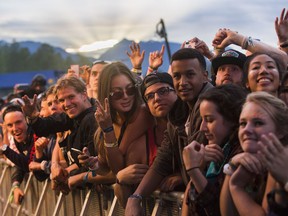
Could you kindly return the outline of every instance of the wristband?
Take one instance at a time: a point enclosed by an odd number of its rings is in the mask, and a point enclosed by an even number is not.
[[[40,165],[41,166],[41,170],[45,171],[46,167],[48,162],[45,160],[43,160]]]
[[[82,185],[83,189],[84,188],[88,180],[89,172],[89,171],[84,175]]]
[[[14,181],[16,182],[13,182],[12,187],[13,188],[20,187],[20,183],[18,181]]]
[[[151,66],[149,66],[148,69],[150,71],[157,71],[158,68],[154,68]]]
[[[254,45],[253,38],[249,36],[250,37],[245,37],[244,40],[243,40],[241,45],[242,49],[243,49],[247,50],[248,46],[254,47]]]
[[[142,68],[133,68],[130,70],[134,73],[141,74],[142,72]]]
[[[104,133],[108,133],[113,131],[114,130],[113,126],[109,126],[111,127],[108,127],[102,130]]]
[[[110,148],[117,147],[118,147],[118,142],[116,139],[116,141],[112,143],[108,143],[104,141],[105,148],[106,147]]]

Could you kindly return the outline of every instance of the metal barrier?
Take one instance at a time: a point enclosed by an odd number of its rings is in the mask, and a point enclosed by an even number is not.
[[[52,190],[50,180],[40,182],[30,173],[21,185],[21,188],[24,192],[24,198],[20,206],[10,203],[8,199],[11,192],[11,175],[14,168],[6,164],[4,160],[0,160],[0,214],[7,216],[13,215],[30,216],[36,216],[43,215],[48,216],[53,215],[85,216],[83,215],[110,216],[120,216],[124,215],[124,210],[117,201],[117,197],[114,195],[113,186],[102,186],[100,191],[95,184],[91,189],[81,190],[76,189],[72,191],[67,195],[59,194]],[[181,209],[183,197],[183,192],[161,193],[156,190],[153,194],[143,205],[145,209],[146,215],[155,215],[172,216],[181,215]]]

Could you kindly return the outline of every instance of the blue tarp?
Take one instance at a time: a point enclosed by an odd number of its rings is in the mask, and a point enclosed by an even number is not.
[[[50,85],[55,83],[60,76],[64,74],[65,73],[61,71],[51,70],[45,70],[41,71],[36,71],[14,72],[2,74],[0,74],[0,89],[3,88],[13,88],[15,84],[20,83],[26,83],[31,84],[31,82],[34,76],[38,74],[40,74],[44,76],[47,80],[47,84]]]

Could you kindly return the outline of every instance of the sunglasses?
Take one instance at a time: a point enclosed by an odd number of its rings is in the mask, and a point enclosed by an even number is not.
[[[92,65],[93,66],[97,64],[109,64],[112,62],[108,61],[101,60],[97,60],[93,62]]]
[[[129,96],[133,96],[135,95],[137,90],[135,86],[132,86],[125,89],[125,90],[121,90],[117,91],[111,92],[109,94],[111,98],[111,99],[115,100],[119,100],[123,98],[124,96],[124,91],[125,91],[126,95]]]
[[[156,92],[151,92],[152,93],[147,94],[144,96],[144,100],[147,102],[151,101],[155,98],[155,94],[157,93],[158,96],[164,96],[168,95],[171,91],[176,91],[172,88],[168,87],[161,87],[163,88],[159,88]]]

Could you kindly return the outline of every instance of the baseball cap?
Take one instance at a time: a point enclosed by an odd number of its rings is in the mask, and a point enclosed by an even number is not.
[[[142,97],[144,94],[147,88],[152,85],[156,83],[165,83],[169,84],[174,90],[173,81],[173,80],[170,74],[163,72],[165,73],[156,72],[158,73],[152,73],[148,75],[144,78],[140,87]]]
[[[223,53],[212,60],[212,65],[214,73],[216,76],[219,67],[226,64],[230,64],[239,66],[242,70],[247,57],[242,53],[238,51],[231,49],[224,51]]]

